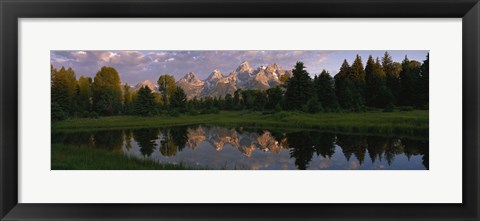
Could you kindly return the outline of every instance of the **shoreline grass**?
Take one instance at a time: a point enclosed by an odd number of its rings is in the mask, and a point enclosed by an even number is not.
[[[309,114],[301,112],[281,112],[270,114],[266,114],[259,112],[233,111],[225,111],[218,114],[193,115],[181,115],[177,117],[165,116],[144,117],[136,116],[121,116],[103,117],[96,119],[81,118],[69,119],[64,121],[52,122],[52,130],[62,132],[91,131],[117,129],[126,129],[192,125],[204,124],[230,127],[275,128],[279,129],[286,128],[292,129],[321,130],[333,132],[337,132],[359,134],[376,134],[402,136],[419,137],[428,138],[429,113],[428,110],[413,110],[409,111],[387,112],[375,111],[356,113],[325,113]]]
[[[110,152],[106,150],[97,149],[86,147],[80,147],[68,146],[61,144],[52,144],[51,157],[51,170],[184,170],[193,169],[181,164],[167,164],[161,163],[148,159],[140,159],[132,157],[128,157],[119,152]]]

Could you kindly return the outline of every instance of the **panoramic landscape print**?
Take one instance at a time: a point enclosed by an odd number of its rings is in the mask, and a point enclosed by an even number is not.
[[[306,50],[285,50],[169,51],[83,50],[51,51],[51,170],[429,170],[429,50],[340,50],[336,51]]]

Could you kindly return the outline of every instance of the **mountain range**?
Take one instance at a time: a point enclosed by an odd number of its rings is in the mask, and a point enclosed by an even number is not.
[[[145,80],[145,81],[139,83],[135,86],[133,87],[135,91],[140,89],[141,88],[146,86],[153,92],[157,92],[158,90],[158,85],[157,85],[153,83],[149,80]]]
[[[280,78],[285,74],[292,75],[291,71],[286,71],[281,67],[274,63],[267,66],[261,66],[255,69],[251,68],[248,62],[244,61],[234,70],[227,75],[223,75],[219,70],[213,70],[211,74],[204,80],[199,79],[197,75],[192,71],[177,81],[177,85],[181,87],[186,92],[188,100],[194,97],[204,97],[208,96],[217,97],[223,97],[228,94],[233,94],[238,89],[259,89],[264,90],[281,84]]]
[[[193,72],[188,73],[177,81],[176,84],[184,90],[188,99],[211,96],[212,97],[223,97],[228,94],[233,94],[238,89],[257,89],[264,90],[281,84],[280,80],[283,75],[292,76],[292,71],[286,71],[275,63],[265,66],[261,66],[255,69],[251,68],[248,62],[244,61],[234,70],[227,75],[223,75],[219,70],[213,70],[211,74],[206,79],[202,80]],[[154,92],[158,92],[158,86],[150,81],[146,80],[139,83],[132,89],[137,90],[145,86],[149,87]]]

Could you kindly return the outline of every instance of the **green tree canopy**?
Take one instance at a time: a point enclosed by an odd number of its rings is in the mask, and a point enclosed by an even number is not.
[[[351,73],[350,77],[353,82],[360,88],[364,86],[365,82],[365,75],[366,75],[364,67],[362,61],[361,57],[357,54],[355,59],[351,67]]]
[[[52,106],[55,102],[55,109],[63,111],[67,115],[72,115],[76,110],[76,106],[77,86],[77,82],[76,78],[75,73],[71,68],[66,69],[63,67],[58,71],[51,66],[51,92]]]
[[[122,106],[122,100],[121,81],[118,73],[116,69],[112,67],[108,67],[104,66],[97,72],[94,78],[93,87],[93,102],[94,110],[98,113],[104,115],[114,115],[120,113]]]
[[[398,63],[393,61],[389,53],[385,52],[383,57],[382,58],[382,67],[384,72],[386,76],[386,85],[388,89],[392,94],[394,99],[392,103],[396,104],[398,101],[400,88],[399,77],[402,67],[401,69],[401,64]]]
[[[360,110],[364,103],[363,97],[361,92],[358,87],[358,84],[355,84],[352,72],[352,68],[350,67],[348,63],[345,59],[341,66],[339,73],[335,77],[335,90],[338,101],[341,107],[348,110],[353,110],[357,111]]]
[[[415,60],[410,61],[406,55],[405,58],[402,62],[402,70],[400,74],[399,80],[400,86],[400,104],[406,106],[418,106],[419,102],[418,91],[418,87],[420,76],[421,68],[421,64],[417,61],[413,61]]]
[[[225,97],[225,109],[228,110],[232,110],[234,107],[233,97],[232,94],[226,94]]]
[[[174,77],[171,75],[161,75],[158,80],[157,83],[159,87],[159,91],[163,98],[163,101],[164,105],[170,105],[170,97],[172,96],[176,89],[177,88]]]
[[[277,87],[273,87],[266,90],[266,92],[268,100],[266,107],[268,109],[273,109],[279,105],[282,109],[283,107],[283,100],[284,92],[280,86],[275,86]]]
[[[155,106],[156,108],[155,100],[154,96],[151,90],[148,86],[144,86],[139,89],[134,100],[134,113],[138,115],[149,116],[147,115],[152,115],[156,112]]]
[[[314,81],[314,86],[316,94],[316,96],[323,107],[324,108],[332,110],[336,108],[337,108],[338,104],[337,99],[335,93],[334,84],[334,80],[326,70],[323,70],[319,76],[315,76]]]
[[[131,90],[131,86],[127,83],[123,86],[123,113],[128,114],[132,113],[133,111],[134,106],[133,105],[133,97],[134,95]]]
[[[93,80],[89,77],[81,76],[78,81],[78,89],[77,106],[77,110],[80,112],[87,112],[91,111],[92,101],[91,103],[92,93],[92,86]]]
[[[426,61],[425,59],[421,67],[421,74],[419,82],[420,104],[420,105],[424,107],[424,108],[428,108],[429,100],[429,54],[427,54]]]
[[[171,96],[170,102],[172,107],[180,110],[184,110],[186,108],[187,98],[185,91],[180,87],[177,86],[175,90],[173,92]]]
[[[285,94],[285,102],[288,109],[294,110],[298,110],[302,108],[313,95],[313,83],[311,78],[308,72],[304,69],[306,69],[303,62],[297,62],[293,70],[293,76],[287,80],[287,90]]]
[[[423,63],[411,61],[406,57],[401,64],[394,61],[386,51],[381,61],[369,56],[364,69],[361,56],[356,55],[351,67],[345,58],[338,73],[333,78],[325,69],[312,80],[303,62],[296,62],[291,74],[285,74],[280,85],[265,90],[238,88],[234,93],[219,97],[200,97],[188,100],[185,91],[176,85],[174,77],[170,75],[161,75],[157,82],[160,93],[156,93],[144,87],[135,92],[129,84],[122,85],[118,72],[112,67],[103,67],[98,71],[93,79],[82,76],[77,80],[73,69],[63,67],[57,71],[51,64],[51,99],[52,119],[64,119],[68,117],[84,116],[89,111],[89,116],[127,114],[150,115],[160,113],[166,108],[175,108],[174,112],[189,110],[191,114],[210,113],[215,113],[221,110],[239,110],[243,109],[256,110],[302,110],[313,113],[322,110],[330,111],[340,109],[351,111],[357,111],[364,110],[364,106],[382,108],[386,111],[393,111],[396,105],[411,106],[423,108],[428,108],[429,84],[429,54]]]
[[[242,98],[242,89],[237,89],[234,93],[233,100],[235,110],[236,109],[243,109],[244,107],[244,100]]]
[[[369,56],[365,70],[366,74],[365,81],[366,79],[366,102],[367,106],[378,107],[384,107],[388,104],[393,102],[393,97],[386,84],[386,76],[384,71],[378,58],[374,61],[372,57],[373,56]]]

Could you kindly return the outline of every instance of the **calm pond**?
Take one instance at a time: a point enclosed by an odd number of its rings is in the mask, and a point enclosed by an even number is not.
[[[89,147],[106,149],[110,151],[121,151],[124,155],[140,158],[148,158],[161,163],[180,163],[194,169],[252,169],[275,170],[285,169],[292,170],[298,169],[321,170],[351,170],[355,169],[372,170],[428,170],[429,154],[429,147],[428,140],[420,140],[390,137],[337,134],[315,131],[282,132],[280,131],[242,128],[228,128],[213,126],[184,126],[180,127],[158,128],[66,133],[52,133],[52,143],[61,143],[78,146],[80,148]]]

